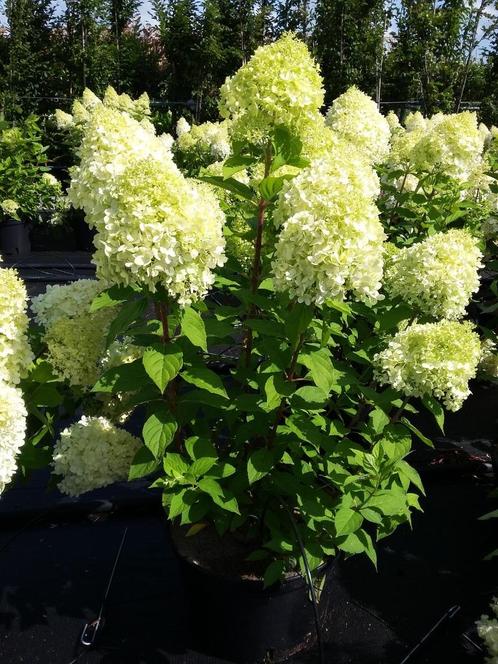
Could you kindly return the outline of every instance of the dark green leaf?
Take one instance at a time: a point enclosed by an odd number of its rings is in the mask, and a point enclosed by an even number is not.
[[[225,398],[229,399],[224,386],[219,376],[214,372],[206,367],[198,366],[194,366],[182,371],[181,376],[185,381],[201,389]]]

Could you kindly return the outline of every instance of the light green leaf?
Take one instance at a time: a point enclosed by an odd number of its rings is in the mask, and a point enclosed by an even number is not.
[[[166,453],[164,458],[163,463],[164,470],[166,474],[175,478],[176,479],[182,479],[188,471],[189,467],[182,458],[180,454],[176,453]]]
[[[196,460],[192,465],[189,472],[197,478],[202,476],[206,474],[213,467],[217,461],[217,458],[208,457],[204,457]]]
[[[171,501],[169,507],[169,519],[174,519],[182,513],[186,506],[183,499],[187,489],[182,489],[177,493],[172,496]]]
[[[192,344],[201,348],[202,350],[207,351],[207,345],[206,330],[203,319],[197,311],[191,307],[186,307],[183,312],[181,323],[181,331],[189,340]]]
[[[172,442],[177,429],[177,424],[175,419],[165,404],[159,403],[154,406],[150,415],[143,426],[143,436],[146,447],[153,453],[156,458],[161,458],[166,448]]]
[[[329,351],[324,348],[317,351],[309,353],[303,353],[299,355],[298,362],[308,368],[312,379],[316,386],[320,388],[327,394],[332,390],[336,382],[336,374],[331,360]]]
[[[388,415],[381,409],[376,407],[369,415],[369,419],[372,427],[375,433],[378,434],[382,433],[386,426],[390,423],[390,419]]]
[[[183,364],[183,356],[179,347],[173,343],[165,345],[157,344],[145,351],[142,360],[146,372],[162,393],[168,384],[179,372]]]
[[[336,512],[334,520],[337,535],[340,536],[349,534],[354,532],[360,528],[363,522],[363,517],[358,512],[346,507],[342,507]]]
[[[403,424],[419,438],[423,442],[430,447],[434,447],[432,441],[428,438],[416,427],[406,418],[402,417],[399,421]]]

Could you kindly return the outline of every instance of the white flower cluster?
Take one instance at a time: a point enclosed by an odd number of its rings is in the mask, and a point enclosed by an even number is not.
[[[67,285],[48,285],[44,293],[32,298],[30,307],[38,324],[46,328],[60,318],[75,317],[82,315],[88,315],[91,302],[105,288],[105,284],[97,280],[89,279],[81,279]]]
[[[228,130],[228,121],[221,122],[208,122],[198,125],[194,125],[187,130],[185,126],[180,126],[180,134],[177,126],[177,133],[178,137],[175,143],[175,149],[186,155],[192,156],[198,159],[203,163],[224,160],[228,157],[231,151]]]
[[[493,598],[490,608],[493,614],[491,617],[487,615],[483,615],[480,620],[476,622],[478,634],[484,642],[488,652],[486,660],[487,664],[498,664],[498,598]]]
[[[468,111],[462,113],[446,115],[440,113],[426,120],[419,112],[409,115],[405,122],[405,130],[396,130],[392,137],[392,147],[388,161],[395,167],[407,167],[416,172],[428,172],[438,170],[460,182],[468,181],[476,169],[482,165],[484,145],[487,139],[478,124],[476,114]]]
[[[305,44],[290,33],[286,33],[279,39],[271,44],[259,47],[247,63],[242,66],[231,78],[227,78],[220,90],[220,101],[219,105],[221,117],[232,119],[230,130],[233,140],[245,140],[255,144],[264,144],[275,126],[283,125],[299,136],[305,127],[314,122],[317,114],[323,103],[324,95],[322,81],[317,64],[313,60]]]
[[[79,280],[66,285],[47,286],[46,292],[34,298],[31,305],[36,320],[44,329],[44,339],[47,349],[46,356],[57,376],[71,385],[86,388],[93,386],[101,372],[101,363],[105,350],[105,338],[111,321],[116,315],[116,309],[103,309],[90,313],[90,306],[93,300],[105,287],[101,282],[93,280]]]
[[[29,366],[34,358],[27,338],[28,320],[26,313],[27,305],[27,295],[25,286],[14,269],[0,268],[0,495],[16,472],[16,458],[25,441],[27,412],[25,406],[21,389],[16,386],[26,374]]]
[[[27,309],[27,292],[24,284],[14,269],[0,268],[0,381],[16,386],[26,374],[29,366],[33,359],[33,355],[27,337],[28,324]]]
[[[21,390],[0,380],[0,494],[1,494],[16,472],[16,458],[25,441],[27,413]]]
[[[389,122],[379,111],[375,102],[368,96],[354,86],[335,99],[326,116],[327,125],[342,138],[353,145],[372,164],[382,163],[389,153],[391,131]]]
[[[413,324],[398,332],[389,342],[386,349],[377,354],[374,358],[376,368],[376,379],[381,383],[390,385],[407,396],[422,397],[428,395],[442,400],[448,410],[457,411],[470,393],[468,383],[476,374],[481,355],[481,342],[471,323],[444,320],[436,323]]]
[[[213,269],[224,263],[223,214],[216,198],[208,186],[184,178],[173,161],[169,142],[156,135],[149,122],[138,122],[127,115],[113,109],[102,107],[96,110],[87,126],[80,149],[81,165],[73,170],[69,196],[74,206],[84,209],[89,223],[97,228],[95,261],[98,276],[106,282],[125,285],[136,284],[147,286],[153,293],[161,284],[182,306],[204,297],[214,280]]]
[[[314,162],[285,184],[281,192],[275,214],[275,221],[280,227],[273,263],[273,277],[276,290],[286,291],[300,302],[321,304],[328,299],[344,298],[349,290],[360,300],[373,301],[379,298],[383,266],[383,243],[385,236],[374,201],[379,192],[379,182],[377,176],[363,158],[346,144],[342,149],[337,148],[327,157]]]
[[[53,462],[53,474],[63,477],[58,486],[61,492],[71,496],[77,496],[88,491],[107,486],[115,482],[127,479],[131,463],[141,444],[139,440],[126,431],[115,426],[104,417],[89,417],[83,416],[78,422],[63,430],[54,447]]]
[[[471,297],[479,288],[479,270],[482,266],[482,254],[478,247],[476,239],[465,229],[453,229],[446,232],[437,233],[418,243],[389,253],[384,276],[384,287],[391,296],[400,297],[407,303],[415,307],[422,313],[433,318],[460,319],[464,314]]]
[[[83,93],[81,99],[75,100],[72,106],[72,114],[67,113],[59,109],[55,110],[54,117],[58,129],[65,131],[70,130],[75,131],[77,135],[81,135],[95,110],[101,106],[115,109],[124,113],[138,120],[148,118],[151,114],[149,96],[144,92],[138,99],[134,100],[127,94],[118,94],[112,86],[108,86],[102,100],[86,87]]]

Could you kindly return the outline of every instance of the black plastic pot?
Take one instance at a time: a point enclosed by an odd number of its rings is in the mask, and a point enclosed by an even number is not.
[[[313,608],[307,585],[303,577],[297,574],[286,579],[277,585],[265,589],[261,580],[254,580],[219,575],[208,570],[178,554],[187,595],[191,647],[199,652],[239,664],[262,664],[268,662],[282,662],[297,653],[306,651],[317,642],[317,634]],[[324,582],[318,605],[320,623],[323,623],[328,613],[332,564],[322,565],[315,577],[315,586]]]
[[[22,256],[30,253],[31,247],[28,224],[22,221],[12,220],[9,220],[0,222],[0,248],[2,253],[9,256]]]

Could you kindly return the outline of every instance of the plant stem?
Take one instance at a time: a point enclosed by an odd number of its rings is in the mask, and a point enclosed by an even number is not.
[[[162,326],[162,338],[164,346],[167,346],[171,341],[168,320],[168,303],[160,301],[155,303],[156,314],[161,322]],[[176,378],[174,378],[168,385],[163,396],[164,400],[168,405],[172,413],[176,415],[177,405],[177,399]],[[181,444],[180,432],[178,428],[175,435],[175,443],[179,449]]]
[[[161,322],[162,326],[162,335],[163,343],[165,344],[169,343],[170,339],[168,320],[168,308],[166,303],[162,302],[155,304],[156,314]]]
[[[405,397],[400,407],[399,407],[391,418],[391,422],[397,422],[402,414],[409,400],[409,397]]]
[[[267,202],[262,196],[258,203],[257,226],[257,231],[253,264],[251,274],[251,292],[253,296],[257,291],[260,283],[262,268],[262,261],[261,256],[262,252],[263,236],[265,221],[265,213],[267,206]],[[253,336],[251,328],[246,328],[245,336],[243,345],[245,350],[245,366],[249,367],[252,351]],[[268,143],[265,150],[265,162],[264,178],[268,177],[270,172],[272,157],[271,143]],[[256,311],[256,305],[251,303],[248,313],[248,318],[252,317]]]
[[[294,374],[298,357],[304,342],[304,333],[300,335],[299,340],[292,355],[289,367],[285,374],[285,378],[288,382],[292,382],[294,379]],[[285,411],[286,403],[285,397],[283,397],[276,414],[275,420],[269,435],[267,446],[271,447],[275,439],[278,426]]]

